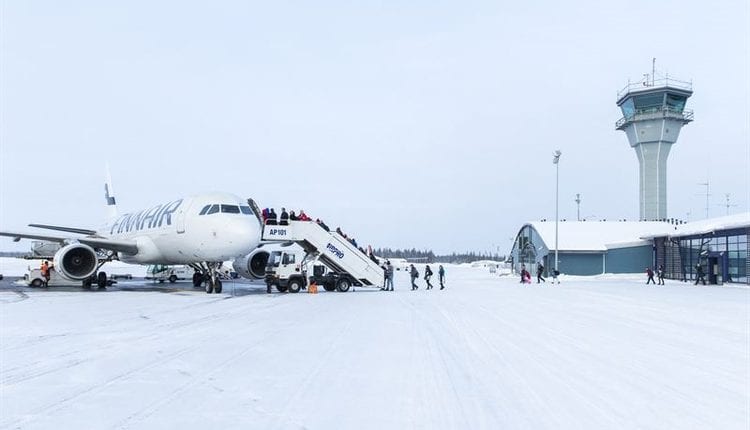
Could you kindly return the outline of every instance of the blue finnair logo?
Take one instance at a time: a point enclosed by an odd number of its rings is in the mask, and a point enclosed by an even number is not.
[[[330,243],[328,243],[326,248],[340,259],[342,259],[344,255],[344,253],[340,250]]]

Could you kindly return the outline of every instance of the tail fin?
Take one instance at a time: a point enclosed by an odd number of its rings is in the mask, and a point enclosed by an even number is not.
[[[106,167],[105,196],[107,206],[106,215],[108,220],[112,220],[117,217],[118,213],[117,209],[115,196],[114,194],[109,166],[107,162]]]

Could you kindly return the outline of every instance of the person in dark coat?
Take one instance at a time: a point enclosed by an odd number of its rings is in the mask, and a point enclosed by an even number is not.
[[[270,225],[277,225],[277,215],[272,207],[269,211],[268,216],[266,223]]]
[[[546,281],[543,277],[544,267],[541,262],[539,262],[537,268],[537,283],[543,282],[547,283],[546,282]]]
[[[290,211],[289,217],[289,221],[297,221],[298,219],[298,218],[294,211]]]
[[[289,214],[287,213],[285,208],[282,207],[282,212],[281,212],[279,224],[282,225],[288,225],[289,218]]]
[[[433,288],[433,286],[430,282],[431,277],[433,273],[429,265],[426,265],[425,270],[424,280],[425,280],[427,285],[426,289],[429,290]]]
[[[385,282],[384,287],[382,290],[387,291],[393,291],[393,267],[387,259],[384,268],[384,278]]]
[[[665,285],[664,280],[664,267],[663,265],[659,265],[657,270],[658,284],[661,285]]]
[[[656,284],[656,282],[654,280],[654,274],[653,270],[649,267],[647,267],[646,272],[646,273],[648,277],[646,284],[652,283]]]
[[[419,287],[415,284],[415,280],[418,278],[419,274],[416,268],[415,268],[413,264],[411,264],[410,267],[410,276],[411,280],[412,290],[415,290]]]
[[[694,285],[698,285],[698,282],[701,281],[702,285],[706,285],[705,276],[704,271],[701,264],[699,263],[697,264],[696,265],[696,280]]]
[[[444,284],[445,276],[445,271],[442,265],[439,265],[439,270],[438,272],[439,276],[440,290],[444,289],[445,288]]]

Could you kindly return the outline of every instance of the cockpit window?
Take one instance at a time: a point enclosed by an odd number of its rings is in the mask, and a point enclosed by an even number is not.
[[[217,213],[219,212],[220,208],[218,204],[215,204],[211,206],[207,213],[208,215],[212,214]]]
[[[229,213],[238,214],[240,213],[240,209],[238,206],[234,205],[230,205],[222,204],[221,207],[221,212],[224,213]]]
[[[207,205],[203,207],[199,214],[200,215],[205,215],[208,211],[210,209],[211,205]]]
[[[248,215],[252,215],[252,211],[250,207],[248,206],[240,206],[240,209],[242,213]]]

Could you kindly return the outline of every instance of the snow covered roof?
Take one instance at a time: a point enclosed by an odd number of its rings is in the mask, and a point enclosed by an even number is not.
[[[559,221],[559,250],[566,251],[604,251],[611,249],[644,245],[649,244],[651,238],[665,236],[676,237],[710,233],[714,231],[741,228],[750,228],[750,212],[745,213],[691,222],[683,224],[672,224],[665,222],[617,221]],[[526,224],[534,228],[549,249],[553,249],[555,244],[555,221],[545,221],[543,222],[533,222]]]
[[[674,237],[688,236],[712,233],[716,231],[743,228],[750,228],[750,212],[746,212],[738,214],[714,218],[691,222],[674,226],[675,228],[667,235]],[[663,235],[659,234],[651,234],[643,238],[650,238]]]
[[[645,245],[650,242],[641,238],[651,236],[667,235],[674,230],[674,225],[664,222],[609,221],[564,221],[559,223],[559,244],[558,249],[564,251],[605,251],[609,249]],[[555,221],[550,221],[528,223],[535,229],[549,249],[555,248]]]

